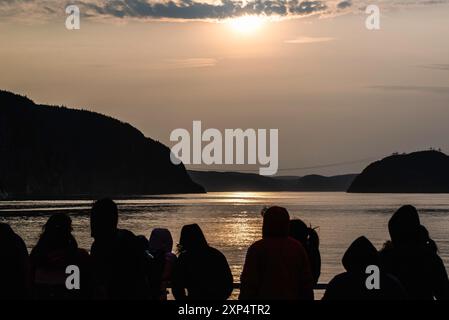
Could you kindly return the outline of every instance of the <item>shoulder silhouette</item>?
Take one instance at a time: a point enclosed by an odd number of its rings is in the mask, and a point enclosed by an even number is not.
[[[27,249],[25,244],[21,237],[15,233],[9,225],[4,223],[0,223],[0,300],[9,299],[25,299],[30,297],[29,259]]]
[[[386,273],[381,271],[378,251],[366,237],[358,237],[350,246],[345,253],[342,262],[346,272],[335,276],[329,283],[323,298],[323,300],[400,300],[406,297],[405,291],[397,279]],[[368,287],[367,283],[368,277],[372,274],[366,270],[370,266],[374,266],[379,272],[376,276],[378,276],[378,287],[374,288]]]
[[[177,300],[225,300],[231,295],[233,288],[233,277],[226,258],[221,252],[216,249],[209,246],[201,229],[197,224],[186,225],[182,228],[178,250],[180,253],[174,269],[173,280],[173,287],[172,291],[174,296]]]

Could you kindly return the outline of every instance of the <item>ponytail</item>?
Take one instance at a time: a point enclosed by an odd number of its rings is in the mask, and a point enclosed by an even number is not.
[[[316,228],[308,227],[307,232],[308,236],[307,237],[307,246],[312,250],[319,250],[319,247],[320,243],[318,233],[316,232]]]

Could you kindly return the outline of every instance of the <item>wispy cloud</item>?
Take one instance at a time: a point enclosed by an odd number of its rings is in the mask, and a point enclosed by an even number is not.
[[[335,38],[329,37],[298,37],[298,38],[287,40],[285,40],[285,43],[292,44],[302,44],[315,43],[326,42],[335,40]]]
[[[420,67],[428,69],[441,70],[449,71],[449,64],[431,64],[427,65],[424,65],[420,66]]]
[[[342,1],[337,4],[337,8],[340,9],[344,9],[348,8],[352,6],[352,1],[350,0],[344,0]]]
[[[213,67],[217,65],[218,61],[217,59],[213,58],[188,58],[184,59],[172,59],[166,60],[166,64],[165,64],[168,68],[181,69],[198,68],[202,68]]]
[[[411,91],[428,93],[445,94],[449,94],[449,87],[445,86],[428,86],[408,85],[378,85],[374,86],[370,86],[369,88],[388,91]]]

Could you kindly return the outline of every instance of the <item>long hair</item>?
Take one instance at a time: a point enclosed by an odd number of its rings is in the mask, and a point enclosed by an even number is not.
[[[315,229],[306,225],[302,220],[298,219],[290,220],[290,236],[303,244],[303,246],[311,250],[318,250],[320,245],[319,238],[318,234]]]
[[[319,278],[321,274],[321,255],[319,249],[320,242],[318,234],[315,229],[316,228],[308,227],[302,220],[296,219],[290,221],[290,236],[301,243],[305,249],[307,253],[310,263],[315,284],[317,283]]]
[[[33,257],[38,258],[42,258],[51,251],[58,250],[63,250],[73,254],[79,248],[76,240],[72,234],[72,220],[67,214],[53,214],[47,221],[43,227],[43,230],[37,243],[32,252]]]

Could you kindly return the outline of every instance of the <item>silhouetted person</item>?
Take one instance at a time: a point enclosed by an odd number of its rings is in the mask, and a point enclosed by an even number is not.
[[[172,284],[172,293],[177,300],[225,300],[231,295],[233,288],[233,277],[227,261],[224,255],[216,249],[209,246],[200,227],[195,223],[190,225],[186,225],[182,228],[179,245],[178,249],[180,253],[174,269]]]
[[[149,252],[152,258],[150,281],[151,298],[154,300],[160,300],[162,301],[167,300],[167,288],[172,279],[173,271],[177,258],[175,254],[172,253],[173,245],[173,240],[169,229],[157,228],[152,231],[149,240]]]
[[[316,231],[310,227],[309,227],[300,219],[290,220],[290,236],[301,243],[306,251],[308,256],[313,277],[315,285],[316,283],[317,285],[319,277],[321,273],[321,257],[319,249],[319,237]]]
[[[29,268],[29,260],[27,248],[22,238],[15,233],[8,224],[0,223],[0,300],[11,299],[22,299],[29,298],[30,289]]]
[[[436,245],[430,238],[426,229],[421,225],[418,213],[415,207],[408,205],[402,207],[395,212],[390,220],[388,225],[391,241],[386,243],[381,253],[381,262],[385,271],[392,274],[399,280],[406,290],[408,295],[412,299],[449,299],[449,282],[447,272],[441,259],[438,255]]]
[[[420,245],[421,245],[428,248],[430,251],[436,254],[438,254],[438,247],[436,243],[433,239],[430,238],[430,235],[426,227],[422,225],[420,225],[419,230],[419,241]]]
[[[264,213],[263,228],[263,239],[256,242],[248,249],[244,266],[241,276],[241,284],[240,299],[269,300],[277,299],[282,300],[307,299],[313,300],[313,279],[307,254],[300,242],[290,237],[289,236],[289,215],[286,209],[279,207],[271,207]]]
[[[144,299],[148,297],[149,291],[148,281],[146,273],[147,267],[145,253],[142,247],[141,241],[130,231],[117,228],[118,222],[118,210],[116,205],[111,199],[103,199],[94,203],[91,212],[91,234],[94,239],[92,246],[91,252],[94,276],[94,298],[101,299]]]
[[[379,265],[380,261],[378,251],[366,237],[359,237],[349,247],[343,257],[342,263],[347,271],[334,277],[329,283],[322,300],[396,300],[405,299],[406,294],[404,289],[397,279],[381,271]],[[366,274],[366,268],[371,265],[377,266],[380,270],[379,275],[379,289],[368,289],[366,282],[372,271]]]
[[[31,265],[31,276],[33,283],[33,296],[38,299],[86,299],[90,297],[91,291],[91,271],[90,258],[87,251],[79,248],[76,240],[72,234],[72,220],[68,215],[60,213],[51,216],[47,221],[43,227],[43,231],[36,245],[32,250],[30,255]],[[66,268],[72,265],[78,266],[80,273],[80,289],[69,290],[66,286],[66,280],[69,274],[66,274]]]

